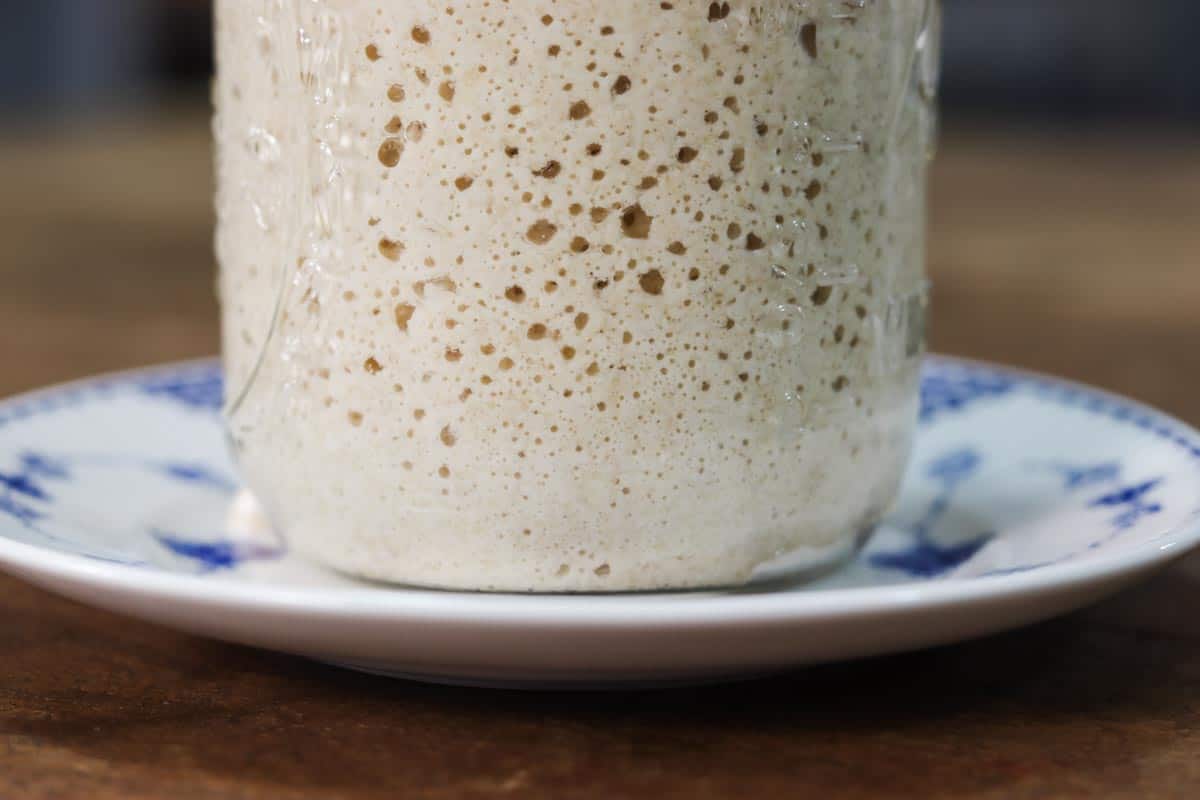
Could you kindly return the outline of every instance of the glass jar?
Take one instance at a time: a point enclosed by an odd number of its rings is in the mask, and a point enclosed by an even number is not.
[[[533,591],[651,590],[741,585],[787,557],[843,548],[878,521],[895,497],[914,427],[926,291],[923,272],[925,175],[933,137],[938,4],[905,0],[760,0],[756,2],[529,0],[217,0],[218,248],[231,433],[247,483],[298,551],[346,573],[399,583],[462,589]]]

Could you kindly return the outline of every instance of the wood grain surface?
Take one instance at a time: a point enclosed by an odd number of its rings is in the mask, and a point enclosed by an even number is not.
[[[1200,557],[1193,557],[1140,587],[1088,611],[1017,633],[916,654],[805,670],[774,679],[714,688],[613,695],[542,695],[441,688],[354,675],[292,658],[196,639],[91,610],[2,577],[0,588],[0,798],[674,798],[895,797],[909,798],[1200,798]],[[1137,397],[1200,424],[1200,141],[1137,131],[1063,135],[993,131],[950,133],[935,171],[931,257],[935,285],[934,344],[942,351],[1004,361],[1077,378]],[[216,352],[217,344],[211,245],[211,189],[206,122],[195,114],[101,126],[70,135],[0,142],[0,236],[0,396],[99,371]]]

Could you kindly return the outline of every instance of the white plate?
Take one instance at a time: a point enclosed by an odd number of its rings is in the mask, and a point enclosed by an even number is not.
[[[0,403],[0,567],[85,603],[205,636],[299,654],[375,672],[448,682],[539,687],[712,680],[953,642],[1041,620],[1083,606],[1148,574],[1194,546],[1200,538],[1200,433],[1159,413],[1095,390],[1000,368],[931,358],[925,372],[922,417],[915,456],[897,509],[852,563],[814,583],[749,591],[572,596],[489,595],[394,588],[352,581],[303,563],[275,539],[237,537],[224,529],[237,484],[220,420],[221,374],[215,361],[183,364],[79,382]]]

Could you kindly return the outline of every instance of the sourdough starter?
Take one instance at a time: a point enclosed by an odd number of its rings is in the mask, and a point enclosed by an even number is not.
[[[914,425],[923,313],[924,172],[931,140],[935,13],[917,0],[770,0],[712,3],[695,0],[218,0],[218,248],[231,433],[248,484],[298,551],[347,573],[408,584],[493,590],[598,591],[732,585],[775,556],[845,542],[878,520],[895,495]]]

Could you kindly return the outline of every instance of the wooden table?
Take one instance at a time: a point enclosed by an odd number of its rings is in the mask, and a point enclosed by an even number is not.
[[[772,680],[715,688],[626,695],[537,695],[440,688],[359,676],[291,658],[187,637],[85,608],[0,578],[0,793],[1,797],[464,798],[489,797],[780,798],[794,795],[915,798],[1200,797],[1200,584],[1200,558],[1195,558],[1095,609],[1020,632],[918,654],[805,670]],[[932,267],[937,288],[934,339],[937,349],[1020,364],[1089,381],[1143,399],[1200,424],[1200,143],[1139,132],[1132,136],[948,135],[936,173]],[[211,353],[217,348],[212,282],[210,188],[205,122],[192,114],[162,123],[142,120],[65,139],[30,139],[0,145],[0,234],[0,395],[96,371]]]

